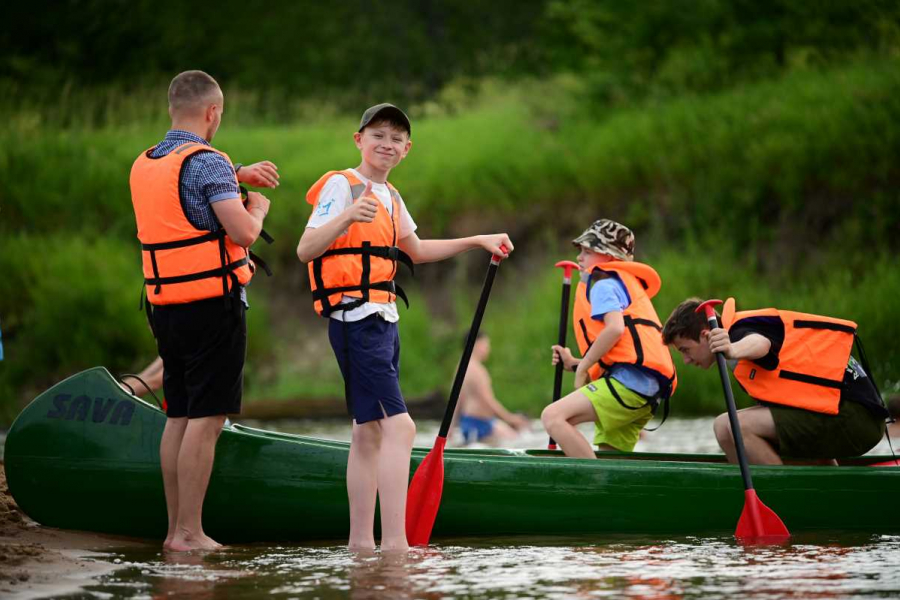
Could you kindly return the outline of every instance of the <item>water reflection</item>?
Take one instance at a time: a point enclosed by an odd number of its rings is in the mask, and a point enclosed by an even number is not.
[[[409,555],[353,554],[340,544],[235,546],[215,553],[169,554],[147,549],[129,549],[109,557],[123,568],[86,589],[94,594],[125,598],[168,598],[184,596],[209,599],[274,598],[430,599],[447,598],[587,598],[608,597],[656,600],[680,598],[807,598],[896,597],[900,592],[900,536],[804,534],[785,546],[743,547],[730,538],[683,537],[661,540],[623,536],[598,539],[576,538],[448,539],[426,549],[414,549]]]

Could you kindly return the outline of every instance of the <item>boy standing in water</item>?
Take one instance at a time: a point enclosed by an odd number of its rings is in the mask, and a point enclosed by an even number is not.
[[[376,497],[380,500],[382,540],[382,550],[407,550],[405,519],[410,456],[416,427],[408,414],[399,386],[399,349],[397,296],[406,301],[404,292],[393,282],[399,262],[407,264],[439,261],[477,247],[503,257],[514,248],[506,233],[445,240],[419,240],[415,224],[397,190],[386,179],[411,149],[411,124],[405,113],[391,104],[379,104],[366,110],[353,137],[362,157],[358,168],[327,172],[308,190],[307,199],[314,209],[296,250],[300,261],[308,263],[315,310],[323,317],[329,317],[329,337],[344,380],[347,404],[353,423],[347,478],[350,513],[350,550],[374,550],[374,517]]]
[[[573,316],[576,336],[583,358],[577,360],[568,349],[557,345],[552,347],[554,365],[561,359],[565,368],[574,371],[576,391],[548,406],[541,415],[545,428],[568,457],[596,458],[591,446],[576,428],[577,423],[595,421],[595,444],[606,450],[632,451],[659,401],[667,401],[677,383],[672,357],[662,341],[660,320],[650,300],[661,288],[660,276],[650,266],[633,261],[634,235],[627,227],[605,218],[594,223],[572,243],[580,249],[578,263],[584,283],[578,286]]]

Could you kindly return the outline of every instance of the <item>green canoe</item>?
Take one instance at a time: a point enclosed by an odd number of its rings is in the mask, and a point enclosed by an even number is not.
[[[714,455],[630,454],[604,453],[599,461],[562,458],[558,452],[545,451],[448,449],[445,453],[445,480],[442,503],[433,536],[558,535],[615,533],[662,534],[731,534],[745,502],[739,469]],[[157,449],[166,418],[158,409],[123,391],[104,368],[94,368],[70,377],[36,398],[16,419],[6,440],[5,463],[9,487],[18,505],[36,521],[47,526],[146,537],[164,538],[167,520]],[[204,528],[214,538],[228,542],[327,539],[344,538],[348,532],[348,508],[344,478],[349,444],[235,426],[222,432],[204,510]],[[753,478],[760,496],[793,531],[842,530],[900,534],[900,520],[888,507],[892,498],[900,497],[900,469],[865,466],[890,457],[866,457],[842,467],[753,467]],[[413,450],[413,472],[429,449]]]

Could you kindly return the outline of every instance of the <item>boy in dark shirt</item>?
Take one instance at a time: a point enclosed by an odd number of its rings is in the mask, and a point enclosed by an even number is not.
[[[850,352],[855,325],[848,321],[771,309],[734,313],[733,304],[725,306],[723,322],[727,328],[708,329],[705,316],[694,312],[701,302],[695,298],[683,302],[672,312],[663,329],[664,342],[674,347],[682,354],[685,363],[707,369],[715,362],[715,352],[723,352],[741,386],[757,401],[758,405],[737,411],[749,461],[756,464],[783,464],[784,457],[796,462],[834,464],[834,459],[863,455],[877,444],[884,433],[884,420],[887,412],[872,381]],[[714,429],[717,439],[730,462],[737,462],[730,424],[726,413],[715,418]],[[837,366],[829,371],[839,376],[828,378],[798,371],[819,369],[823,362]]]

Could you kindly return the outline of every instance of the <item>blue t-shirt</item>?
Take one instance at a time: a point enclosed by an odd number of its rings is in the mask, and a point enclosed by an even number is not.
[[[588,293],[591,306],[591,318],[602,322],[606,313],[614,311],[623,312],[632,302],[624,284],[616,274],[609,272],[609,277],[595,282],[590,288]],[[639,394],[650,397],[655,396],[659,391],[659,382],[654,376],[647,373],[639,367],[633,365],[615,364],[609,370],[609,375],[627,388]]]

